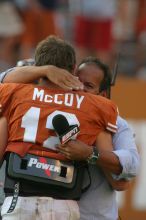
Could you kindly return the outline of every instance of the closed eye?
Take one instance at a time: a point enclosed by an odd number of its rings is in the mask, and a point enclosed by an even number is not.
[[[93,84],[89,83],[84,83],[84,87],[92,89],[94,89],[95,86]]]

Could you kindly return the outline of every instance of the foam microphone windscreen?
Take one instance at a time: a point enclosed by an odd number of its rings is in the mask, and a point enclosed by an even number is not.
[[[68,122],[65,116],[64,116],[60,114],[59,114],[55,116],[54,116],[52,120],[52,123],[55,130],[58,135],[60,136],[69,131],[70,127]]]

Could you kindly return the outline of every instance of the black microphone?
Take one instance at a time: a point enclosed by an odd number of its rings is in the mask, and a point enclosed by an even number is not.
[[[52,124],[54,128],[55,131],[59,137],[61,144],[65,144],[67,142],[72,139],[75,139],[75,135],[79,133],[80,131],[79,126],[77,124],[73,125],[70,126],[65,116],[60,114],[59,114],[55,116],[54,116],[52,120]]]

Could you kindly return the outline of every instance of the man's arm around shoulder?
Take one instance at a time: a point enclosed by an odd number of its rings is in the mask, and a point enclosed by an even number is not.
[[[102,169],[108,181],[114,190],[121,191],[127,190],[129,186],[129,181],[123,179],[119,180],[117,180],[113,179],[112,174],[112,173],[116,173],[117,174],[121,173],[122,169],[120,162],[118,158],[112,151],[113,151],[112,138],[111,134],[109,132],[103,131],[97,136],[96,145],[97,148],[99,152],[99,157],[97,161],[97,165]]]

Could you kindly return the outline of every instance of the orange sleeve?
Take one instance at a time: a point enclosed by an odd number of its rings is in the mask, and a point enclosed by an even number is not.
[[[0,84],[0,103],[2,106],[3,112],[5,116],[5,113],[8,109],[9,105],[11,101],[12,96],[16,89],[18,85],[19,84],[7,83],[9,84],[5,83],[7,84]]]
[[[116,121],[117,123],[118,110],[117,106],[110,100],[104,100],[104,102],[102,104],[102,108],[100,110],[100,121],[101,127],[108,131],[112,133],[116,133],[117,131],[117,126]]]
[[[117,131],[117,120],[118,112],[118,108],[111,100],[111,104],[110,107],[111,111],[107,112],[107,119],[106,124],[107,122],[106,130],[111,131],[109,132],[116,133]]]

